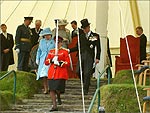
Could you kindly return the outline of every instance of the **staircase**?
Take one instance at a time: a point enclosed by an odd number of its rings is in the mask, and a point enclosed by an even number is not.
[[[80,81],[79,79],[71,79],[66,82],[66,88],[65,93],[61,95],[62,103],[62,105],[58,105],[58,109],[59,111],[53,113],[83,113],[82,98],[81,88]],[[4,111],[0,112],[1,113],[49,113],[49,111],[52,105],[52,102],[49,94],[43,94],[39,93],[41,94],[34,94],[34,96],[30,99],[24,99],[22,104],[15,105],[12,109],[8,111]],[[91,84],[90,86],[88,95],[85,95],[85,107],[86,111],[87,111],[93,96],[96,89],[96,84],[97,84],[95,79],[93,79],[91,80]],[[101,85],[103,84],[107,84],[107,81],[101,81]]]

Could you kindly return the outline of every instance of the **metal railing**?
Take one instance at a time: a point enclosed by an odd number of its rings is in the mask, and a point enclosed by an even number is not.
[[[102,70],[101,74],[100,71],[97,79],[97,88],[95,92],[91,102],[87,113],[90,113],[92,109],[97,96],[98,94],[98,103],[97,112],[99,110],[100,104],[100,77],[104,74],[108,67],[108,84],[110,84],[110,66],[108,65]]]
[[[1,77],[0,76],[0,80],[1,80],[10,75],[11,75],[12,72],[14,76],[14,82],[13,95],[13,102],[15,105],[16,99],[16,73],[13,69],[12,71],[10,71]]]

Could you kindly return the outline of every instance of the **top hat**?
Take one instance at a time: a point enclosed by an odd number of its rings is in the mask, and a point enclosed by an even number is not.
[[[33,17],[24,17],[25,20],[33,20]]]
[[[50,28],[46,28],[42,30],[39,35],[42,36],[48,35],[52,35],[51,29]]]
[[[68,23],[66,19],[58,19],[58,25],[67,25]]]
[[[63,40],[63,38],[59,36],[58,37],[58,42],[62,42]],[[56,40],[56,35],[54,38],[55,42]]]
[[[85,28],[91,24],[88,22],[88,19],[84,19],[80,21],[82,25],[81,28]]]

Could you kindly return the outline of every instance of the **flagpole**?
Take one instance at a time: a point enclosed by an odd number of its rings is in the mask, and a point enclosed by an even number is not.
[[[58,56],[58,19],[55,20],[56,26],[56,36],[55,49],[55,56]]]

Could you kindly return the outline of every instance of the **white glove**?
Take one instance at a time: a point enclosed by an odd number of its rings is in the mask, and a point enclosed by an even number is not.
[[[68,53],[70,53],[70,49],[66,49],[68,50]]]
[[[55,59],[54,64],[59,66],[60,65],[58,61],[56,60]]]
[[[54,59],[53,57],[52,62],[54,62],[58,60],[58,56],[54,56]]]
[[[17,55],[20,51],[20,49],[17,48],[16,51]]]
[[[36,60],[36,64],[39,65],[39,60]]]

